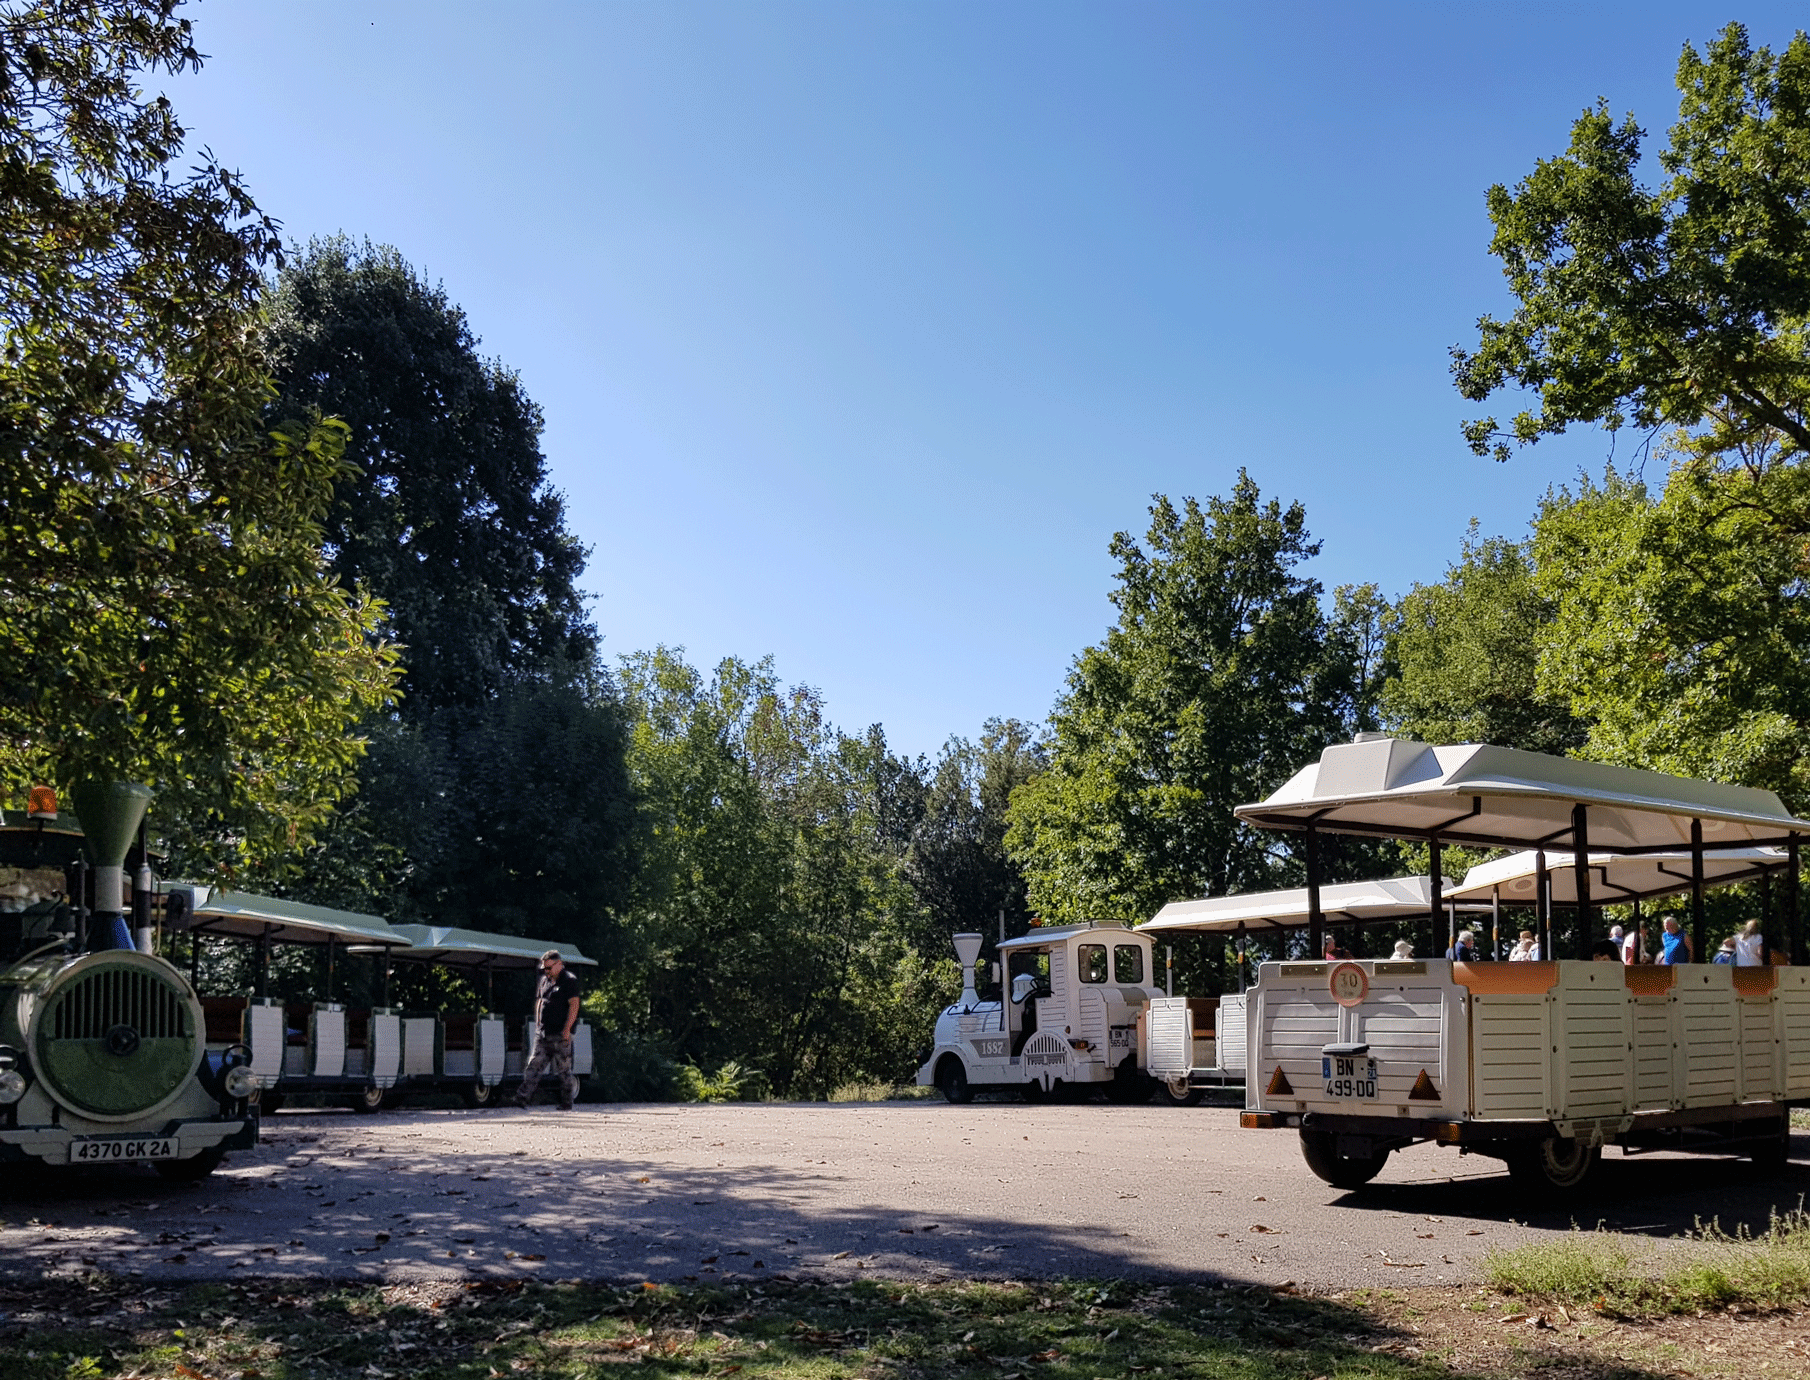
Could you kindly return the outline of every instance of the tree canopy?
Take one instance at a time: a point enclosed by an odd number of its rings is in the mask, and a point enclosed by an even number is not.
[[[1687,427],[1704,453],[1718,454],[1772,432],[1794,452],[1810,451],[1810,141],[1810,40],[1800,31],[1781,54],[1751,46],[1744,26],[1731,22],[1702,54],[1687,44],[1678,63],[1679,114],[1658,160],[1664,178],[1651,190],[1637,179],[1643,133],[1631,114],[1618,123],[1601,102],[1575,120],[1567,152],[1541,162],[1511,191],[1497,184],[1487,192],[1495,232],[1490,245],[1519,304],[1508,320],[1481,317],[1477,350],[1453,349],[1453,373],[1461,394],[1477,402],[1510,385],[1535,392],[1539,401],[1502,428],[1492,416],[1468,422],[1464,432],[1475,452],[1506,460],[1512,449],[1581,422],[1644,430]]]
[[[1242,470],[1230,495],[1176,505],[1158,496],[1144,543],[1120,532],[1110,547],[1121,568],[1111,597],[1119,616],[1102,643],[1079,654],[1051,719],[1049,770],[1013,793],[1007,844],[1028,878],[1031,907],[1048,919],[1146,919],[1167,901],[1273,885],[1288,869],[1277,838],[1238,823],[1233,807],[1262,797],[1349,729],[1363,692],[1357,656],[1372,640],[1332,628],[1320,604],[1321,586],[1297,570],[1316,551],[1301,505],[1266,500]],[[1375,611],[1367,597],[1348,605],[1367,617]]]
[[[0,773],[7,787],[93,775],[141,778],[160,788],[159,825],[205,848],[223,865],[287,848],[316,828],[349,788],[361,744],[349,726],[390,696],[393,656],[379,639],[380,609],[335,580],[320,556],[321,525],[343,464],[344,431],[307,408],[276,409],[255,326],[263,266],[277,256],[277,226],[261,214],[238,176],[208,159],[181,173],[184,131],[167,99],[140,91],[139,79],[196,69],[201,59],[173,0],[69,0],[0,6],[0,509]]]

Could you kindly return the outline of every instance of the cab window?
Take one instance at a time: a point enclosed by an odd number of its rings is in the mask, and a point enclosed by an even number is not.
[[[1142,985],[1145,980],[1144,949],[1138,945],[1121,944],[1114,947],[1114,981],[1121,984]]]
[[[1078,946],[1078,958],[1079,980],[1084,983],[1104,983],[1107,979],[1107,963],[1106,946],[1099,944],[1083,944]]]

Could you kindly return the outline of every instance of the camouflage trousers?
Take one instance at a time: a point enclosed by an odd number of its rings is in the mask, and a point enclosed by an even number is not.
[[[573,1073],[573,1049],[571,1040],[544,1035],[537,1041],[535,1052],[525,1066],[521,1085],[514,1099],[521,1106],[533,1101],[542,1077],[550,1073],[560,1081],[561,1106],[569,1106],[575,1101],[579,1085]]]

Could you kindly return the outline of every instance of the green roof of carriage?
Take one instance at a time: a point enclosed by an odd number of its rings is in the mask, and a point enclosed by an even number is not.
[[[565,963],[576,966],[596,966],[596,961],[584,955],[571,945],[526,937],[500,934],[461,928],[409,924],[394,926],[394,932],[405,937],[408,947],[398,950],[396,957],[432,962],[478,966],[488,961],[498,966],[536,967],[542,953],[548,949],[557,949]]]
[[[195,908],[190,928],[208,934],[221,934],[249,938],[269,938],[278,943],[324,944],[330,941],[345,944],[376,944],[400,948],[410,941],[380,917],[289,900],[234,892],[214,893]]]

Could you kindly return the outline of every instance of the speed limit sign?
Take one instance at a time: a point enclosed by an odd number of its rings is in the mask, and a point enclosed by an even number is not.
[[[1367,998],[1369,982],[1367,974],[1357,963],[1345,962],[1334,965],[1329,974],[1329,987],[1332,997],[1342,1006],[1353,1007],[1361,1004]]]

